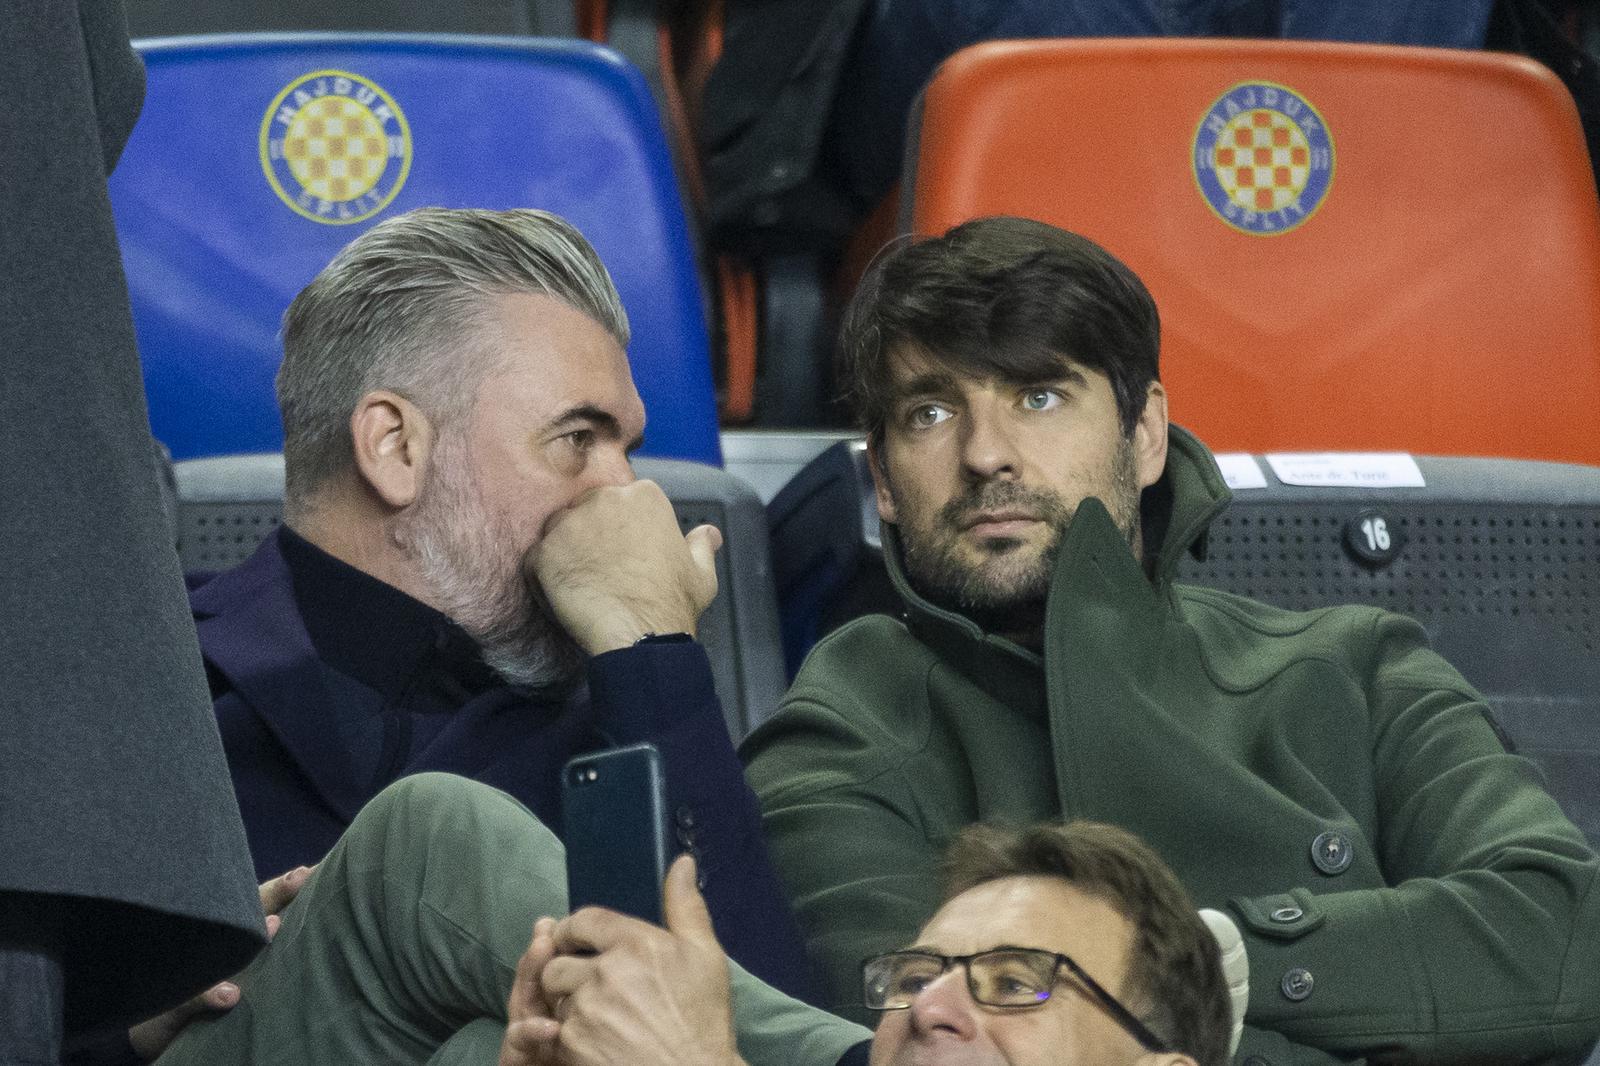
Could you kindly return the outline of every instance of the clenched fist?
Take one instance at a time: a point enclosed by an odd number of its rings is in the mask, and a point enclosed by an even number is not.
[[[648,633],[694,633],[699,617],[717,594],[715,555],[723,540],[717,528],[704,524],[682,535],[670,501],[656,483],[644,479],[624,486],[597,487],[551,519],[532,560],[534,574],[560,624],[583,649],[593,655],[629,646]]]

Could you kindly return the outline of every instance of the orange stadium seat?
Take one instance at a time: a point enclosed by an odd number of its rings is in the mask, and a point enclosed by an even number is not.
[[[1220,450],[1392,450],[1600,463],[1600,439],[1591,418],[1600,405],[1600,206],[1574,104],[1552,72],[1529,60],[1502,54],[1307,42],[1164,39],[995,42],[971,47],[948,60],[925,91],[908,150],[902,228],[931,235],[972,217],[1005,213],[1041,219],[1088,235],[1130,264],[1150,286],[1163,319],[1163,375],[1171,390],[1173,417]]]

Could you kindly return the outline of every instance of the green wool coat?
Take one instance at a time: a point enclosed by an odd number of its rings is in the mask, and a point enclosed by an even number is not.
[[[1258,1054],[1264,1062],[1395,1061],[1577,1061],[1600,1028],[1600,861],[1543,788],[1534,765],[1504,749],[1480,696],[1430,648],[1417,622],[1374,608],[1350,606],[1294,613],[1214,590],[1172,584],[1178,561],[1230,498],[1209,452],[1174,427],[1166,476],[1146,497],[1147,538],[1156,543],[1148,576],[1098,500],[1085,501],[1064,534],[1051,585],[1042,658],[920,598],[906,585],[892,528],[885,528],[890,570],[909,607],[905,623],[879,615],[856,620],[818,643],[780,711],[744,747],[775,859],[794,896],[811,948],[825,966],[835,1009],[860,1017],[859,960],[910,943],[939,902],[937,860],[952,834],[970,822],[1084,818],[1119,824],[1150,842],[1177,871],[1198,904],[1228,910],[1243,930],[1250,957],[1251,993],[1242,1058]]]

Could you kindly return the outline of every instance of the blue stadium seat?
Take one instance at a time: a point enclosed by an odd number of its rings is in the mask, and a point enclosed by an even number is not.
[[[564,215],[590,238],[614,276],[633,326],[632,364],[649,416],[645,454],[721,463],[704,303],[683,207],[656,108],[640,75],[610,50],[580,41],[512,38],[362,34],[280,34],[176,38],[138,42],[150,75],[144,113],[110,184],[149,393],[152,428],[176,458],[282,448],[272,382],[279,359],[277,330],[285,306],[342,245],[382,218],[417,206],[538,207]],[[341,150],[321,120],[347,123]]]

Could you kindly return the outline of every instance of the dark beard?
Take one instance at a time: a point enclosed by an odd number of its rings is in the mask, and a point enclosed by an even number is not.
[[[931,602],[969,617],[986,629],[1009,629],[1016,613],[1036,610],[1041,618],[1059,544],[1073,513],[1053,492],[1029,489],[1014,482],[992,481],[973,486],[968,493],[947,503],[938,513],[933,531],[903,529],[902,542],[907,570],[916,589]],[[961,529],[975,512],[1000,509],[1023,509],[1036,515],[1050,527],[1050,543],[1034,562],[1002,584],[981,569],[970,566],[958,557],[957,542]],[[1012,538],[989,541],[986,554],[992,559],[1000,559],[1023,548],[1023,542]]]
[[[941,507],[930,529],[901,526],[900,535],[906,570],[914,589],[932,604],[968,617],[985,631],[1000,634],[1035,647],[1043,628],[1047,600],[1061,542],[1076,512],[1055,491],[1029,488],[1012,481],[988,481],[973,485],[966,493]],[[1018,508],[1036,516],[1050,527],[1048,543],[1032,563],[1012,574],[997,575],[961,561],[957,546],[962,527],[978,511]],[[1131,442],[1124,442],[1115,456],[1102,502],[1132,547],[1140,534],[1139,508],[1140,492]],[[1020,540],[998,539],[987,544],[987,556],[994,560],[1024,547]]]

